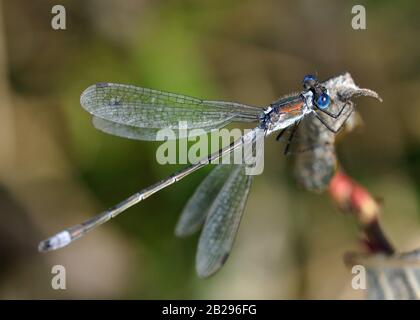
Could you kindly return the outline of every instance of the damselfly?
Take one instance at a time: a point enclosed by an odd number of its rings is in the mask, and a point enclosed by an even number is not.
[[[155,140],[157,132],[163,128],[179,129],[178,125],[180,120],[186,120],[189,129],[200,128],[209,133],[212,129],[221,128],[232,122],[258,122],[257,127],[249,133],[203,159],[134,194],[125,200],[100,214],[82,223],[69,228],[38,244],[40,251],[54,250],[65,246],[129,208],[160,190],[176,182],[209,163],[231,153],[236,149],[255,139],[256,131],[262,131],[265,137],[279,131],[279,138],[288,127],[292,130],[286,148],[286,154],[299,123],[305,118],[312,117],[330,131],[336,133],[344,124],[353,111],[353,104],[347,100],[335,114],[328,108],[334,103],[326,86],[310,74],[303,78],[303,91],[281,98],[264,109],[232,102],[202,100],[186,96],[121,84],[101,83],[89,87],[81,94],[81,106],[93,115],[93,124],[98,129],[111,134],[123,137],[144,140]],[[197,250],[196,263],[197,274],[201,277],[206,277],[215,273],[226,261],[233,244],[245,206],[253,177],[246,174],[244,165],[217,165],[203,181],[188,202],[181,215],[175,230],[176,235],[183,236],[196,232],[204,223]],[[325,116],[334,120],[332,123],[326,120]],[[345,109],[345,118],[340,118]]]

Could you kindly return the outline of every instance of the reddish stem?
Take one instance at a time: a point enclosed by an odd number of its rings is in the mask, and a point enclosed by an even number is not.
[[[337,171],[337,172],[330,182],[329,187],[329,192],[331,197],[341,210],[355,216],[361,229],[362,229],[365,235],[364,243],[371,253],[384,253],[391,256],[395,251],[393,247],[385,235],[379,223],[380,211],[380,206],[373,196],[363,187],[341,171]]]

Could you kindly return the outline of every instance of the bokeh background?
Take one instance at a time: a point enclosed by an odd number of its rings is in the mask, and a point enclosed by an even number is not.
[[[359,232],[353,218],[340,213],[326,194],[313,194],[298,188],[291,173],[293,157],[283,157],[280,145],[270,138],[265,145],[265,173],[255,179],[233,252],[224,268],[212,278],[202,281],[195,275],[194,264],[197,236],[185,239],[174,238],[173,229],[183,205],[210,168],[204,169],[142,203],[67,248],[47,254],[37,253],[38,241],[64,228],[86,219],[178,169],[175,165],[161,166],[156,163],[155,152],[159,143],[127,140],[97,132],[90,123],[90,117],[79,105],[79,95],[88,85],[103,81],[127,83],[212,99],[228,100],[264,106],[286,93],[300,89],[301,78],[308,73],[316,73],[323,79],[348,70],[358,84],[378,91],[385,101],[381,104],[365,97],[355,101],[365,125],[341,139],[338,147],[339,157],[345,171],[383,200],[382,225],[400,252],[420,247],[419,201],[420,197],[420,55],[418,1],[255,1],[144,1],[126,0],[34,1],[1,1],[0,25],[0,298],[89,298],[182,299],[186,298],[283,299],[324,299],[363,298],[363,293],[351,289],[351,271],[343,264],[343,253],[359,249]],[[51,288],[51,267],[57,264],[65,265],[67,273],[67,290],[57,292]],[[67,30],[56,31],[51,28],[51,7],[56,4],[63,4],[67,11]],[[356,4],[364,4],[367,11],[367,30],[351,29],[351,7]]]

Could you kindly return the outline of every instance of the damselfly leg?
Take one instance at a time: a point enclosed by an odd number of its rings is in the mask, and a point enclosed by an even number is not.
[[[296,125],[294,125],[290,135],[289,136],[284,152],[284,155],[288,155],[291,143],[292,142],[297,130],[299,125],[301,121],[299,119],[299,121],[294,124]]]
[[[335,119],[339,118],[344,110],[348,104],[348,102],[346,102],[343,106],[339,111],[339,112],[335,114],[328,111],[324,109],[322,109],[318,107],[317,106],[317,110],[321,111],[322,112]]]
[[[297,154],[302,152],[306,152],[310,148],[306,148],[303,150],[291,150],[291,146],[298,141],[301,141],[302,139],[301,137],[297,137],[296,134],[298,131],[298,126],[301,122],[299,120],[292,128],[288,128],[282,129],[278,135],[277,134],[276,141],[279,142],[285,142],[285,146],[283,150],[283,155],[287,156]],[[286,132],[288,132],[288,135],[286,135]]]
[[[337,134],[342,128],[354,110],[354,104],[350,101],[348,101],[341,110],[340,115],[343,109],[344,111],[345,106],[349,104],[350,111],[346,114],[344,118],[341,122],[337,122],[332,125],[331,125],[324,119],[315,111],[313,112],[316,118],[329,130],[335,134]],[[325,112],[325,110],[321,110],[321,111]],[[317,109],[320,110],[319,108]]]

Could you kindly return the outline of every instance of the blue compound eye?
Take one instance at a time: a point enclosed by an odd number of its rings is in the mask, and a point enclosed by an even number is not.
[[[303,88],[307,90],[314,87],[317,83],[317,80],[315,76],[311,75],[306,75],[303,80],[302,85],[303,83]]]
[[[306,75],[303,80],[303,82],[313,81],[317,81],[316,77],[312,75]]]
[[[322,93],[318,98],[316,102],[316,105],[321,109],[326,109],[330,104],[330,98],[328,94],[326,93]]]

